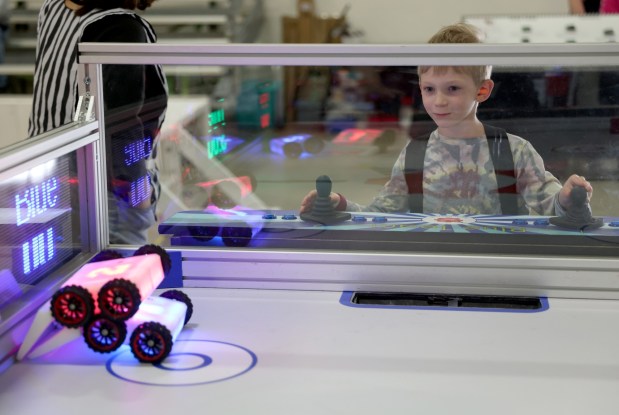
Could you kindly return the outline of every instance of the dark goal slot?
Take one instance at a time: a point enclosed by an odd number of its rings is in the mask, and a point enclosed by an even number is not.
[[[441,307],[464,308],[479,308],[521,310],[537,310],[543,307],[541,300],[536,297],[487,296],[467,295],[420,294],[400,293],[377,293],[357,292],[352,297],[352,303],[362,305],[397,306],[422,307]]]

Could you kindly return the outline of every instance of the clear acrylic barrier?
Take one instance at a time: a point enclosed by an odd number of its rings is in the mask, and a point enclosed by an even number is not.
[[[299,257],[317,266],[307,273],[324,272],[319,266],[332,263],[334,271],[320,274],[330,284],[381,284],[379,276],[357,271],[366,265],[383,266],[398,262],[397,271],[386,276],[398,291],[407,285],[483,283],[467,277],[480,265],[498,270],[510,269],[498,284],[509,283],[522,289],[550,284],[536,279],[514,283],[513,277],[533,258],[553,272],[568,267],[599,267],[605,279],[618,253],[619,220],[616,209],[619,194],[616,135],[618,131],[616,71],[619,62],[617,45],[336,45],[81,45],[80,61],[89,64],[128,64],[203,65],[206,73],[216,66],[224,74],[216,79],[198,75],[168,77],[171,93],[157,158],[162,192],[157,207],[157,222],[149,231],[149,240],[187,252],[184,274],[197,285],[227,284],[247,268],[229,265],[230,258],[249,262],[260,256],[265,266]],[[453,207],[412,212],[372,202],[390,179],[395,161],[410,139],[429,133],[436,127],[422,105],[417,70],[418,66],[457,66],[492,65],[495,87],[489,100],[479,105],[478,119],[527,140],[543,159],[546,169],[562,183],[573,173],[585,177],[593,186],[591,225],[559,227],[551,219],[565,215],[545,206],[507,214],[496,210],[459,212]],[[300,203],[322,174],[329,176],[333,192],[344,194],[351,214],[346,220],[330,223],[301,219]],[[447,172],[454,181],[453,192],[463,192],[474,173],[467,169]],[[308,284],[313,278],[303,274],[301,283],[288,275],[281,278],[293,284]],[[405,275],[420,257],[433,271],[420,268]],[[261,271],[239,278],[265,283]],[[464,268],[453,275],[432,263]],[[210,264],[208,275],[197,269],[208,256]],[[341,267],[354,262],[342,278]],[[472,190],[471,197],[486,197]]]
[[[97,208],[97,172],[92,160],[96,159],[98,135],[96,122],[68,125],[0,150],[1,167],[0,172],[0,337],[14,324],[48,299],[49,291],[88,259],[92,252],[101,248],[101,242],[97,239],[96,222],[101,215]]]

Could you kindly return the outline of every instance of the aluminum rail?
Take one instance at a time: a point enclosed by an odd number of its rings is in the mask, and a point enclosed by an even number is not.
[[[366,66],[466,65],[543,66],[619,66],[619,44],[611,43],[573,44],[456,44],[384,45],[310,44],[172,44],[80,43],[78,47],[79,62],[85,64],[151,64],[268,66],[275,65],[298,66],[324,66],[333,65]]]
[[[99,138],[96,132],[98,125],[96,121],[85,124],[72,123],[28,140],[24,140],[7,147],[0,149],[0,160],[2,160],[2,164],[0,168],[0,180],[10,177],[20,172],[41,164],[77,149],[93,142]]]
[[[589,258],[577,258],[553,256],[466,254],[414,253],[332,252],[277,250],[270,251],[241,248],[235,250],[182,247],[181,251],[183,259],[183,284],[187,287],[313,290],[444,293],[577,298],[619,299],[619,259],[611,257]]]

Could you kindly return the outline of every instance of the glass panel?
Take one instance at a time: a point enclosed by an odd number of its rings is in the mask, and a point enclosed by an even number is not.
[[[430,116],[424,107],[417,68],[389,66],[317,67],[226,67],[213,77],[214,66],[190,76],[177,72],[168,73],[170,94],[157,157],[162,194],[157,205],[157,223],[149,228],[149,240],[163,244],[202,246],[243,246],[258,248],[412,251],[616,255],[619,232],[616,218],[619,194],[617,83],[615,67],[510,67],[494,65],[492,76],[494,87],[488,100],[479,104],[477,115],[482,122],[509,132],[508,147],[498,147],[502,134],[493,131],[498,140],[448,140],[449,136],[431,137],[423,161],[423,209],[410,204],[410,189],[422,183],[413,179],[414,161],[407,161],[402,152],[413,138],[423,137],[435,130],[437,121],[449,133],[456,107]],[[567,211],[569,203],[578,204],[579,192],[574,192],[574,203],[565,195],[562,209],[556,210],[554,195],[573,174],[585,177],[594,188],[590,204]],[[341,198],[320,197],[312,210],[300,217],[300,206],[306,194],[317,187],[320,192],[343,194],[347,202],[340,205],[350,216],[331,210]],[[468,97],[469,110],[475,105],[476,93]]]
[[[78,183],[76,171],[76,152],[55,159],[0,182],[0,313],[35,287],[48,275],[77,255],[80,251],[80,229],[78,205]],[[1,316],[6,319],[6,315]]]
[[[152,157],[156,156],[153,146],[154,140],[159,131],[166,104],[166,93],[163,75],[153,66],[108,65],[103,68],[103,83],[105,87],[105,133],[107,154],[108,182],[108,200],[110,231],[110,243],[141,245],[146,244],[146,230],[155,223],[154,200],[158,191],[157,180],[152,165]]]

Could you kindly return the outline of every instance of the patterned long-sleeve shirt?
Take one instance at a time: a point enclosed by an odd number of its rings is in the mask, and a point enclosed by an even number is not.
[[[434,130],[429,139],[424,160],[423,183],[423,213],[460,214],[502,214],[494,167],[489,153],[488,142],[485,136],[465,139],[453,139],[441,136]],[[509,143],[513,155],[517,186],[519,210],[532,215],[559,215],[564,213],[558,202],[558,194],[562,186],[558,179],[546,171],[542,158],[528,141],[512,134],[508,134]],[[401,152],[393,167],[391,177],[371,203],[365,206],[348,200],[346,211],[408,212],[408,188],[404,173],[406,154],[406,146]]]

